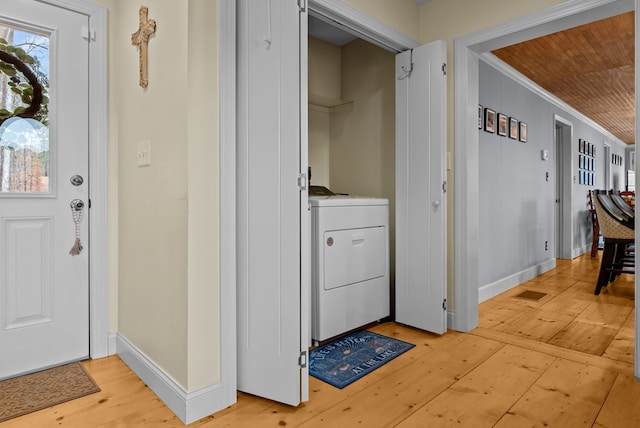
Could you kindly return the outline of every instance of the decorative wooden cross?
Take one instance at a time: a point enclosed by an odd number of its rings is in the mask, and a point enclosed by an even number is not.
[[[131,39],[132,45],[137,46],[139,50],[139,66],[140,70],[139,85],[145,89],[148,85],[148,43],[150,36],[156,31],[156,20],[148,20],[148,7],[142,5],[139,10],[139,30],[132,34]]]

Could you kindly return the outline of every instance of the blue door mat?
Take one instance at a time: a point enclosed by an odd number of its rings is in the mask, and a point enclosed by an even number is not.
[[[321,346],[310,351],[309,364],[309,374],[336,387],[341,389],[357,380],[414,347],[416,345],[364,330],[360,330]]]

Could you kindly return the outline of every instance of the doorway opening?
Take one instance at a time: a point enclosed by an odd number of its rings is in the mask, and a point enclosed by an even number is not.
[[[396,52],[385,49],[310,14],[308,36],[308,147],[310,196],[319,191],[323,194],[325,189],[342,196],[377,198],[388,201],[388,247],[387,258],[389,290],[390,308],[384,312],[386,319],[393,316],[393,305],[395,270],[395,60]],[[313,314],[318,308],[316,286],[312,292],[312,318],[320,322]]]
[[[611,189],[611,165],[610,161],[611,157],[611,145],[605,142],[604,145],[603,168],[604,175],[603,188],[605,190]]]
[[[477,129],[474,125],[477,121],[476,112],[467,107],[478,105],[478,66],[480,54],[521,41],[624,13],[634,9],[637,2],[620,0],[596,4],[586,4],[582,2],[570,2],[546,9],[540,12],[466,36],[456,39],[454,52],[456,68],[454,78],[455,107],[454,111],[455,121],[454,147],[456,155],[455,162],[455,180],[456,184],[455,203],[457,214],[455,220],[455,285],[456,306],[455,327],[460,330],[469,331],[478,325],[478,254],[480,247],[478,237],[479,225],[473,216],[466,213],[476,213],[479,207],[477,177],[479,165],[479,153]],[[638,365],[638,346],[636,341],[636,375],[640,373]],[[640,321],[636,318],[636,332]]]
[[[570,122],[556,115],[555,118],[555,136],[554,140],[555,144],[556,180],[555,193],[555,222],[556,229],[555,238],[556,242],[555,249],[555,255],[557,258],[572,259],[572,252],[571,231],[573,230],[572,221],[572,183],[571,154],[573,131],[573,124]]]

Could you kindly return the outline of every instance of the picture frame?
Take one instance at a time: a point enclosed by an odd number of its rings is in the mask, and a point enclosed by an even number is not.
[[[496,112],[493,110],[489,108],[485,108],[484,111],[484,130],[487,132],[491,133],[495,133],[496,129]]]
[[[498,124],[497,131],[498,135],[503,136],[507,136],[507,116],[499,112],[497,116],[498,120]]]
[[[517,119],[513,117],[509,117],[509,138],[517,140],[518,139],[519,131],[518,123],[519,123]]]
[[[483,127],[483,116],[484,110],[482,105],[478,105],[478,129],[482,129]]]
[[[521,121],[520,123],[519,121],[519,141],[525,143],[527,142],[527,125],[526,123]]]

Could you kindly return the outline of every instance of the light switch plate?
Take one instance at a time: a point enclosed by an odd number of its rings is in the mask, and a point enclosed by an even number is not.
[[[137,166],[140,167],[147,166],[151,165],[151,143],[152,142],[149,140],[138,142],[137,149]]]

